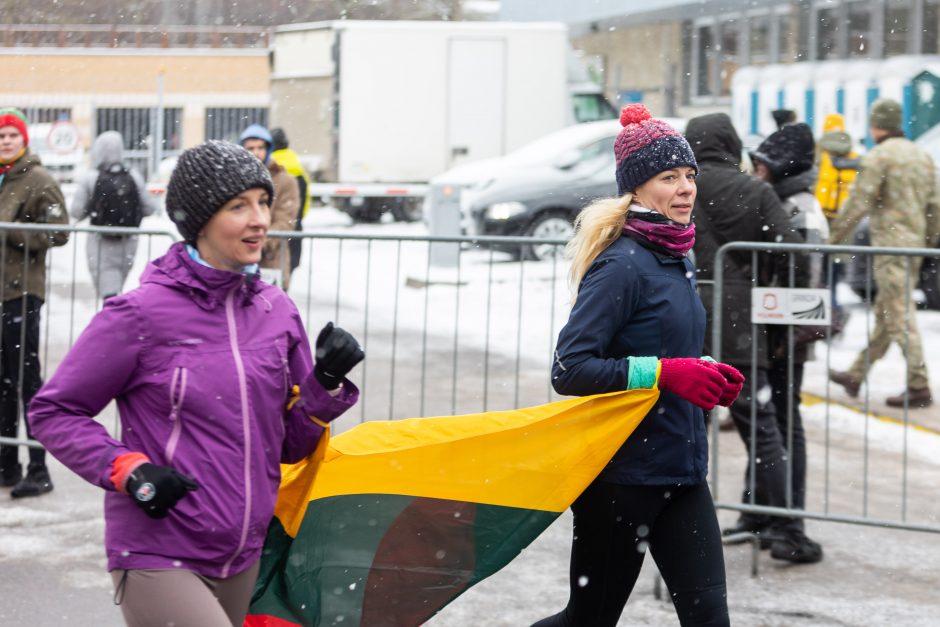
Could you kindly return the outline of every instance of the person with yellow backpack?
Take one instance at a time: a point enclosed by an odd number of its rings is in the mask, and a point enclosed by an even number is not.
[[[818,167],[819,171],[815,193],[826,217],[831,223],[847,198],[849,187],[856,178],[860,164],[860,156],[852,147],[852,139],[845,129],[844,117],[837,113],[830,113],[824,119],[823,134],[819,141]]]
[[[271,131],[273,141],[271,158],[297,180],[300,197],[300,204],[294,226],[295,230],[303,231],[302,221],[311,205],[310,190],[311,178],[301,163],[298,154],[293,150],[289,148],[289,142],[285,131],[281,128],[276,128]],[[299,266],[303,242],[303,238],[290,238],[288,244],[290,259],[290,267],[291,273]]]

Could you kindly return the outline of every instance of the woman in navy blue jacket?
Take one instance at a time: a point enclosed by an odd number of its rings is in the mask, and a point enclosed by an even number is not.
[[[697,164],[687,141],[666,123],[653,119],[643,105],[630,105],[621,114],[622,129],[615,144],[619,198],[596,201],[578,216],[576,235],[569,245],[571,285],[576,286],[575,302],[567,325],[560,331],[552,374],[555,390],[565,395],[588,395],[626,389],[649,388],[658,384],[662,394],[654,407],[598,477],[573,504],[574,524],[569,605],[561,612],[535,624],[539,627],[615,627],[649,549],[672,596],[681,625],[729,625],[721,535],[706,479],[707,443],[703,409],[732,404],[745,380],[735,368],[700,357],[704,341],[705,311],[695,289],[694,268],[687,255],[694,242],[694,225],[691,221]]]

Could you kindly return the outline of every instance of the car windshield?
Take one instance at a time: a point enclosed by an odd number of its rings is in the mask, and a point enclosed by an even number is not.
[[[578,176],[582,176],[592,174],[599,168],[614,161],[613,145],[616,137],[610,136],[562,154],[554,164],[556,168],[570,171]]]
[[[538,139],[508,154],[504,158],[507,163],[517,164],[538,163],[552,162],[559,155],[569,150],[577,150],[585,144],[604,136],[605,132],[609,135],[611,143],[619,128],[619,124],[613,123],[574,125]]]

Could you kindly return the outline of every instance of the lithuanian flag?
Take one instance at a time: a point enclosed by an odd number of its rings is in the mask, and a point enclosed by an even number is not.
[[[502,568],[554,521],[594,479],[655,403],[659,393],[655,388],[576,398],[524,409],[470,415],[366,422],[332,439],[324,437],[315,454],[295,465],[282,467],[282,482],[274,518],[268,531],[259,578],[245,627],[420,625],[467,589]]]

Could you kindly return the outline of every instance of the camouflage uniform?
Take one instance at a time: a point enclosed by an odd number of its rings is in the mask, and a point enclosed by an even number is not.
[[[849,241],[862,217],[870,216],[871,245],[882,247],[919,247],[932,246],[940,233],[940,204],[936,186],[934,164],[930,156],[910,140],[902,137],[888,137],[863,158],[861,171],[849,192],[849,196],[833,224],[830,243],[839,244]],[[861,352],[848,372],[857,381],[863,380],[871,364],[885,355],[892,341],[897,342],[904,352],[908,363],[908,389],[919,390],[929,386],[921,339],[917,327],[913,299],[910,291],[916,284],[921,262],[918,257],[874,256],[874,276],[878,289],[874,303],[875,325],[867,350]]]

